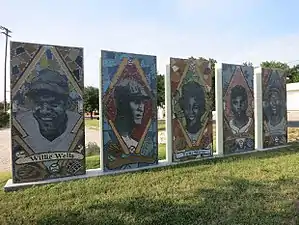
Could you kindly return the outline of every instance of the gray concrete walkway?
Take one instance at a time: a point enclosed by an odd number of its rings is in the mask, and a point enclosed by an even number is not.
[[[10,129],[3,129],[5,130],[0,130],[0,171],[10,171],[11,165],[11,159],[10,142],[11,144],[10,135]]]

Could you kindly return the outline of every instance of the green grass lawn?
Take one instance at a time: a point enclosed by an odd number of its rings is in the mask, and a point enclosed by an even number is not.
[[[158,120],[158,131],[162,131],[166,130],[166,125],[164,120]]]
[[[85,126],[86,128],[95,129],[99,129],[99,120],[95,119],[85,119]]]
[[[299,148],[295,146],[290,148],[271,152],[262,152],[240,156],[196,162],[169,167],[112,176],[106,176],[31,188],[9,193],[0,192],[0,225],[10,224],[14,225],[23,224],[91,224],[120,225],[129,224],[150,225],[171,224],[175,225],[182,224],[247,225],[252,224],[259,225],[298,224],[299,170]],[[97,167],[98,156],[87,157],[87,168]],[[4,185],[10,174],[6,173],[0,173],[0,186]]]

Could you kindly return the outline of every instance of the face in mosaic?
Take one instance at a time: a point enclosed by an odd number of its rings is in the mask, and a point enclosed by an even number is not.
[[[13,179],[14,183],[23,182],[28,182],[70,176],[80,175],[85,173],[85,153],[83,103],[83,91],[84,87],[83,76],[83,49],[79,48],[56,46],[52,46],[29,43],[11,42],[11,79],[12,143]]]
[[[157,74],[156,67],[156,57],[152,56],[106,51],[102,51],[102,77],[103,111],[104,153],[104,167],[105,171],[112,170],[121,170],[146,166],[156,164],[158,155],[157,134],[157,107],[156,98],[157,94],[156,83],[156,78]]]
[[[224,107],[224,122],[223,126],[224,128],[223,132],[224,144],[224,154],[228,154],[233,153],[249,151],[254,149],[254,110],[253,87],[253,67],[244,66],[227,64],[222,64],[223,93]]]
[[[202,58],[200,59],[191,58],[187,59],[181,59],[171,58],[170,61],[171,91],[172,95],[173,127],[173,137],[174,141],[173,146],[173,160],[178,161],[189,160],[212,155],[212,107],[213,101],[211,93],[212,85],[212,71],[209,61]]]
[[[262,71],[263,86],[262,84],[263,92],[263,144],[265,148],[283,145],[287,144],[287,118],[286,95],[286,74],[284,71],[273,69],[267,69],[263,68]]]

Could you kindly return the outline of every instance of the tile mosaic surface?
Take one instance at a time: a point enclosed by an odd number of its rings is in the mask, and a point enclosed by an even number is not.
[[[263,105],[263,142],[264,148],[272,147],[287,144],[287,117],[286,94],[286,74],[283,70],[269,69],[262,68],[262,75]]]
[[[83,49],[80,48],[46,45],[31,43],[11,42],[11,92],[12,132],[11,136],[12,140],[12,150],[13,180],[15,183],[36,181],[85,174],[85,138],[83,108],[83,91],[84,87],[83,76]]]
[[[254,75],[253,67],[244,66],[228,64],[222,64],[223,93],[224,115],[223,133],[224,141],[224,154],[227,154],[254,150],[255,147],[254,142],[254,106],[253,83],[253,73]]]
[[[104,167],[105,171],[118,170],[122,170],[142,167],[150,165],[157,164],[158,159],[157,106],[157,96],[156,79],[157,75],[156,66],[156,57],[154,56],[107,51],[102,51],[102,76],[103,112],[104,152]]]
[[[211,155],[213,154],[212,147],[213,139],[212,128],[212,111],[213,99],[211,91],[212,89],[212,73],[209,61],[204,59],[196,59],[192,57],[188,59],[183,59],[171,58],[170,61],[171,91],[172,97],[172,106],[173,118],[172,122],[173,136],[173,161],[184,161]]]

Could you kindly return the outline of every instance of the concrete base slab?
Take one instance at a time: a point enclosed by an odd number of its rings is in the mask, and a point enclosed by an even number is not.
[[[77,176],[67,177],[55,179],[51,179],[42,181],[31,182],[21,183],[13,183],[12,179],[9,179],[6,184],[5,183],[4,190],[5,192],[14,191],[21,189],[30,187],[43,185],[61,182],[71,181],[74,180],[83,179],[107,175],[118,174],[131,172],[138,171],[146,170],[155,168],[164,167],[170,164],[165,161],[167,160],[160,160],[158,164],[139,168],[129,169],[125,170],[104,172],[103,170],[99,169],[92,169],[86,170],[86,174]]]
[[[269,148],[259,149],[253,149],[255,150],[241,152],[228,154],[224,155],[218,155],[214,154],[214,157],[217,158],[223,158],[232,156],[243,155],[259,152],[268,151],[284,148],[292,146],[290,145],[283,145],[281,146],[277,146]]]
[[[276,146],[268,148],[258,149],[256,150],[261,151],[266,151],[278,149],[283,148],[284,148],[292,146],[288,144],[286,145]]]
[[[101,176],[108,175],[125,173],[145,170],[162,167],[188,163],[198,161],[215,159],[216,158],[227,158],[231,156],[251,154],[251,153],[265,151],[269,151],[273,150],[288,147],[292,145],[284,145],[282,146],[276,146],[271,148],[261,149],[257,149],[250,151],[235,153],[224,155],[220,155],[214,154],[213,156],[209,157],[203,157],[198,159],[187,161],[169,163],[165,160],[160,160],[158,164],[150,166],[138,168],[123,170],[117,171],[105,172],[100,169],[91,169],[87,170],[85,175],[75,176],[56,179],[51,179],[43,181],[32,182],[20,183],[13,183],[12,179],[9,179],[4,187],[4,192],[14,191],[25,188],[42,185],[55,183],[75,180],[88,178]]]

